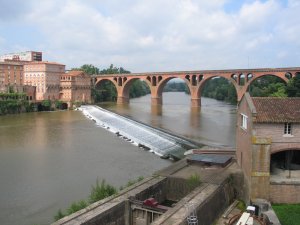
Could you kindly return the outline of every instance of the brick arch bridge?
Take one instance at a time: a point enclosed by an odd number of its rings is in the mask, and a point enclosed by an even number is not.
[[[204,86],[207,81],[215,77],[223,77],[230,81],[236,89],[238,101],[240,101],[250,85],[254,80],[263,76],[267,76],[272,75],[280,78],[286,82],[297,74],[300,74],[300,67],[295,67],[291,68],[272,68],[250,69],[215,70],[190,71],[168,72],[141,73],[121,74],[112,74],[92,75],[92,81],[95,86],[105,80],[109,80],[115,85],[117,92],[117,103],[120,104],[129,103],[129,89],[134,80],[140,79],[145,81],[149,85],[151,93],[151,105],[158,105],[162,104],[162,94],[163,88],[168,81],[174,78],[181,78],[187,85],[191,94],[191,107],[201,107],[201,93]]]

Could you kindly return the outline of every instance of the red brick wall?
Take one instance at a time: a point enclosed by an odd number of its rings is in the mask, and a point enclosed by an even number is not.
[[[286,135],[284,135],[284,124],[282,123],[279,124],[276,123],[272,124],[255,124],[254,127],[254,132],[256,136],[269,137],[272,139],[271,153],[274,153],[284,149],[291,149],[289,148],[297,149],[295,148],[300,149],[300,124],[292,124],[292,136]]]
[[[249,108],[247,105],[247,101],[245,97],[244,97],[240,103],[239,103],[237,115],[236,140],[236,155],[238,163],[241,167],[248,178],[251,176],[251,172],[252,168],[251,166],[252,162],[252,132],[251,134],[252,128],[252,116]],[[242,123],[241,113],[247,115],[248,117],[247,130],[246,130],[241,127]]]
[[[300,201],[300,182],[296,184],[279,184],[271,183],[270,186],[270,201],[274,203],[299,203]]]

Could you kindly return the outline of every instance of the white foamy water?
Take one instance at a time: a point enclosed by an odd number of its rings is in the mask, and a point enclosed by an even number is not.
[[[98,126],[103,128],[117,135],[121,138],[145,149],[152,151],[156,154],[160,156],[167,155],[172,155],[172,153],[176,153],[180,152],[179,155],[183,154],[187,150],[193,148],[197,148],[197,146],[190,142],[149,126],[130,119],[114,113],[97,106],[82,106],[78,109],[81,110],[85,116],[94,121]]]

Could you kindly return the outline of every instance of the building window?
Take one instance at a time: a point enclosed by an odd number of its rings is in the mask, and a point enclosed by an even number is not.
[[[241,115],[241,127],[246,130],[247,128],[247,121],[248,117],[246,115],[242,114]]]
[[[285,123],[284,126],[284,134],[287,135],[292,135],[292,127],[291,123]]]

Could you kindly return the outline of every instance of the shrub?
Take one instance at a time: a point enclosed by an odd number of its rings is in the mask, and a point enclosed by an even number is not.
[[[100,185],[99,186],[99,182],[97,179],[96,186],[92,186],[91,194],[90,194],[89,198],[89,202],[92,203],[93,203],[100,200],[110,196],[117,193],[117,192],[116,188],[110,185],[105,183],[105,180],[102,180]]]
[[[62,211],[60,208],[57,213],[54,217],[55,222],[56,221],[66,216]]]
[[[80,200],[82,201],[72,203],[70,207],[67,210],[67,214],[69,215],[78,211],[88,206],[87,202],[83,201],[85,200]]]
[[[188,178],[187,182],[188,186],[190,189],[194,189],[195,188],[201,184],[201,180],[199,175],[197,174],[193,174]]]

